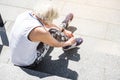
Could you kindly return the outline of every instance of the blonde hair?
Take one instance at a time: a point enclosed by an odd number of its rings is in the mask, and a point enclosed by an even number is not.
[[[43,20],[44,20],[48,23],[52,23],[53,19],[56,19],[58,17],[58,13],[56,8],[51,4],[38,4],[40,5],[36,5],[33,10],[33,12],[35,15]]]

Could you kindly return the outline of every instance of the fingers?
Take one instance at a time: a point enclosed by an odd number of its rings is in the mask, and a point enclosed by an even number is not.
[[[74,37],[73,33],[69,31],[67,34],[67,35],[69,38]]]
[[[71,45],[75,43],[75,39],[76,38],[72,37],[68,40],[69,44],[70,45]]]
[[[75,36],[71,33],[70,35],[69,33],[69,37],[73,37]]]

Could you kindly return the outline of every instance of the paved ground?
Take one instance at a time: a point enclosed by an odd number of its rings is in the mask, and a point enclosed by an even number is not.
[[[24,80],[48,79],[53,80],[59,80],[63,79],[64,80],[68,79],[77,80],[120,80],[120,4],[119,6],[120,0],[68,0],[70,1],[62,0],[49,0],[49,1],[54,3],[58,9],[60,13],[60,17],[54,22],[59,25],[66,15],[66,14],[70,12],[74,13],[74,19],[72,23],[71,22],[71,27],[76,27],[77,29],[74,33],[76,37],[80,36],[84,39],[84,43],[78,48],[71,50],[67,52],[63,52],[61,48],[54,48],[51,53],[47,55],[41,63],[39,68],[35,71],[27,70],[22,70],[18,68],[15,68],[15,66],[11,66],[11,64],[9,60],[9,49],[8,44],[9,34],[16,17],[18,15],[26,10],[29,10],[33,8],[35,4],[39,4],[43,2],[43,0],[18,0],[20,1],[14,0],[0,0],[0,10],[4,23],[5,21],[5,26],[2,28],[0,28],[0,76],[0,80],[20,80],[24,78]],[[44,0],[44,2],[46,1],[48,0]],[[42,78],[40,77],[42,74]]]

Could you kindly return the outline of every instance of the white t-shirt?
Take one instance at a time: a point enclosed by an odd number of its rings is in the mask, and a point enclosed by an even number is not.
[[[10,36],[10,40],[9,44],[10,43],[9,45],[11,50],[11,60],[13,63],[13,64],[21,66],[27,66],[33,63],[35,60],[37,56],[37,51],[36,49],[39,43],[40,42],[33,42],[28,39],[28,36],[32,29],[33,29],[38,26],[42,26],[42,25],[37,19],[37,18],[31,15],[31,11],[27,11],[23,13],[18,16],[12,29]]]

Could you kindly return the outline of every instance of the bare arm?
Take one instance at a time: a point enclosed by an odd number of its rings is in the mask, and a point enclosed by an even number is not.
[[[66,46],[71,45],[75,42],[74,37],[71,37],[68,41],[64,42],[60,42],[58,41],[54,38],[53,37],[48,31],[48,30],[43,27],[38,27],[34,28],[30,33],[29,36],[28,36],[30,40],[34,42],[38,42],[39,41],[47,44],[51,46],[58,47],[62,47]]]

